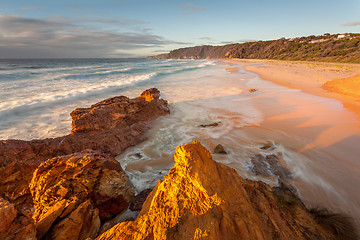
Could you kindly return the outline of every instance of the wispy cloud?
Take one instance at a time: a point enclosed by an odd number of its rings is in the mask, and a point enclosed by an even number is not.
[[[195,13],[200,12],[206,9],[204,8],[198,7],[193,3],[189,3],[182,5],[183,14],[187,14],[186,15]]]
[[[355,22],[351,22],[342,24],[342,26],[360,26],[360,21],[353,21]]]
[[[88,25],[84,22],[80,24],[60,16],[56,16],[48,19],[36,19],[15,15],[0,15],[0,29],[3,29],[0,33],[0,58],[18,58],[47,57],[124,57],[123,52],[128,52],[132,50],[137,50],[162,47],[172,44],[182,44],[182,43],[169,40],[155,34],[150,33],[148,30],[130,31],[122,32],[121,28],[116,31],[108,31]]]
[[[44,8],[43,7],[35,6],[25,6],[27,7],[22,7],[21,10],[43,10]]]

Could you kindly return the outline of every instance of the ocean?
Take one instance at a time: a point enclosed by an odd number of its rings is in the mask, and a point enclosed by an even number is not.
[[[222,144],[229,153],[225,155],[213,154],[215,160],[234,168],[242,177],[254,180],[261,180],[274,186],[279,183],[274,176],[263,177],[254,175],[251,170],[252,164],[250,159],[256,154],[268,155],[275,154],[280,156],[280,161],[292,174],[291,183],[299,189],[299,194],[308,206],[324,206],[333,210],[347,213],[355,217],[359,224],[360,207],[359,176],[358,147],[360,139],[353,137],[360,129],[358,120],[336,100],[309,95],[295,89],[290,89],[261,79],[258,75],[246,71],[244,66],[213,60],[171,60],[149,59],[73,59],[47,60],[0,60],[0,139],[21,139],[25,140],[63,136],[71,132],[71,121],[70,112],[77,108],[88,107],[104,99],[122,95],[136,97],[146,89],[154,87],[159,88],[162,97],[170,102],[171,115],[161,117],[152,123],[152,128],[145,134],[148,140],[136,146],[128,148],[116,158],[121,164],[138,192],[146,188],[154,186],[158,180],[162,179],[174,164],[173,157],[176,146],[198,140],[211,152],[217,144]],[[219,126],[204,128],[198,125],[215,123]],[[273,145],[270,149],[260,149],[265,144]],[[254,88],[259,91],[248,92]]]
[[[211,65],[211,62],[152,60],[142,59],[41,59],[39,60],[0,60],[0,139],[22,139],[27,140],[38,138],[56,137],[67,134],[71,131],[71,119],[69,113],[76,108],[83,107],[88,107],[92,104],[107,98],[122,94],[126,92],[145,89],[148,85],[154,86],[160,80],[167,76],[186,71],[191,71]]]

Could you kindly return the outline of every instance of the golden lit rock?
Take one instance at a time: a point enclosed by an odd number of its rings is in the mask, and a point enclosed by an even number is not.
[[[264,183],[245,180],[238,175],[235,170],[214,161],[208,151],[198,142],[181,146],[178,146],[174,157],[175,164],[163,181],[159,181],[154,189],[148,196],[136,221],[123,222],[116,225],[98,237],[97,240],[114,239],[255,239],[333,239],[333,236],[315,222],[297,197],[288,193],[284,193],[287,197],[292,199],[292,204],[288,205],[277,198],[277,192],[270,186]]]

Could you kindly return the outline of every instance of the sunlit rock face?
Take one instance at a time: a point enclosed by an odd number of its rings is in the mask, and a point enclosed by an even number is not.
[[[100,224],[100,220],[104,221],[113,217],[122,211],[126,209],[129,203],[134,196],[134,192],[127,177],[119,164],[114,158],[109,155],[93,151],[85,151],[85,152],[53,158],[41,164],[34,173],[32,180],[30,184],[30,189],[33,199],[35,210],[33,217],[36,226],[38,238],[53,239],[71,239],[84,239],[88,237],[96,237]]]
[[[167,101],[160,99],[160,92],[155,88],[144,91],[139,97],[133,99],[123,96],[110,98],[93,105],[89,108],[83,108],[74,110],[71,114],[73,122],[72,134],[65,136],[56,138],[26,141],[18,140],[6,140],[0,141],[0,183],[0,196],[8,200],[15,205],[16,208],[31,207],[32,203],[31,195],[28,186],[31,180],[33,172],[45,160],[58,156],[66,155],[90,149],[108,153],[112,156],[118,155],[126,148],[137,144],[144,140],[144,133],[149,128],[148,123],[158,117],[170,113]]]
[[[270,239],[333,239],[332,235],[326,231],[313,220],[299,199],[290,193],[280,190],[276,190],[264,183],[245,180],[238,175],[235,170],[213,160],[211,155],[198,141],[178,147],[174,156],[175,164],[163,181],[159,181],[148,197],[136,221],[131,221],[120,223],[99,236],[97,240],[112,239]]]

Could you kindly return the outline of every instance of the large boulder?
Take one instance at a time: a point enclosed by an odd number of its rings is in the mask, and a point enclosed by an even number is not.
[[[264,183],[246,180],[239,176],[235,170],[214,161],[208,151],[198,142],[177,147],[175,155],[175,164],[163,181],[159,181],[154,189],[147,198],[136,221],[131,221],[120,223],[99,236],[97,240],[114,239],[259,239],[333,239],[333,235],[317,224],[297,197],[286,191],[281,191],[281,197],[277,198],[279,191]],[[280,199],[284,199],[284,195],[293,200],[290,205]]]
[[[74,110],[71,114],[73,122],[72,134],[61,137],[48,139],[26,141],[18,140],[8,140],[0,141],[0,183],[0,196],[8,200],[13,203],[18,210],[26,206],[32,208],[32,200],[28,185],[36,168],[45,160],[58,156],[66,155],[82,151],[88,149],[97,150],[108,153],[112,156],[118,155],[127,147],[136,145],[145,139],[144,134],[149,127],[148,123],[158,117],[169,113],[169,108],[166,101],[159,98],[160,92],[155,88],[151,88],[143,92],[140,97],[132,99],[123,96],[110,98],[93,105],[89,108],[83,108]]]
[[[134,191],[125,173],[118,162],[110,155],[94,151],[83,151],[85,152],[58,157],[48,160],[40,165],[35,171],[30,185],[30,189],[33,199],[35,210],[33,217],[36,226],[38,238],[54,239],[84,239],[88,237],[95,237],[100,226],[100,222],[111,218],[125,210],[134,196]],[[72,236],[68,238],[64,236]]]

